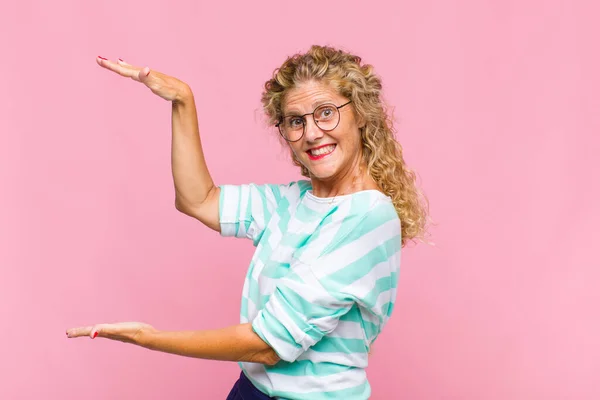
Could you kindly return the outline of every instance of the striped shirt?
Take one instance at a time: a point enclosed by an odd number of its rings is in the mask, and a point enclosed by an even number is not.
[[[392,313],[396,294],[401,252],[401,231],[400,220],[390,198],[378,190],[367,190],[333,198],[320,198],[313,195],[310,181],[302,180],[285,185],[222,185],[219,206],[221,235],[251,239],[256,247],[244,284],[241,305],[241,323],[251,322],[254,331],[275,350],[282,361],[273,366],[254,363],[239,363],[246,375],[260,390],[273,397],[284,399],[367,399],[371,392],[365,370],[368,363],[368,351]]]

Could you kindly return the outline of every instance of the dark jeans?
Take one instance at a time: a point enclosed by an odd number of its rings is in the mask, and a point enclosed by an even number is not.
[[[249,379],[245,375],[242,370],[239,378],[234,385],[229,394],[226,400],[268,400],[273,398],[265,394],[255,387]]]

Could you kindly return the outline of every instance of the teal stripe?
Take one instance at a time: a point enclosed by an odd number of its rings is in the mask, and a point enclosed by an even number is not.
[[[279,229],[282,234],[286,232],[291,216],[291,214],[287,212],[288,209],[290,204],[287,198],[283,198],[279,201],[278,206],[278,210],[282,210],[277,214],[280,216],[280,220],[278,226]]]
[[[240,310],[241,308],[240,316],[246,319],[248,319],[248,300],[246,297],[242,296]]]
[[[272,296],[272,294],[267,294],[265,295],[261,295],[260,298],[260,309],[263,309]]]
[[[265,265],[260,275],[274,279],[279,279],[289,275],[289,271],[290,263],[283,263],[267,260],[263,262]],[[262,245],[264,246],[268,246],[266,238]]]
[[[328,316],[335,317],[347,312],[347,309],[340,310],[339,308],[333,308],[312,303],[290,288],[284,285],[280,284],[275,292],[284,299],[289,308],[289,311],[293,311],[313,318],[319,318]]]
[[[249,192],[247,197],[248,197],[245,211],[243,215],[240,215],[240,220],[249,221],[252,219],[252,194],[253,193]]]
[[[340,290],[353,283],[364,276],[369,273],[372,268],[379,263],[386,262],[393,254],[400,239],[399,235],[389,239],[373,249],[362,257],[351,263],[339,270],[321,279],[322,284],[327,287],[330,291],[335,292]]]
[[[334,239],[323,252],[322,255],[328,254],[344,245],[361,239],[365,235],[387,222],[398,217],[393,206],[386,203],[379,205],[374,209],[367,213],[361,212],[365,206],[364,202],[353,199],[352,207],[352,211],[344,220]]]
[[[367,348],[364,339],[354,339],[335,337],[326,336],[319,342],[314,345],[311,349],[318,352],[333,352],[356,353],[367,353]]]
[[[388,276],[377,280],[375,286],[362,300],[365,303],[370,307],[374,307],[378,298],[380,294],[392,288],[392,284]]]
[[[252,276],[252,272],[254,268],[254,264],[253,266],[252,264],[248,271],[247,278],[249,281],[248,293],[248,297],[251,299],[256,299],[260,298],[260,288],[258,284],[254,278]]]
[[[352,367],[343,365],[325,362],[321,363],[315,363],[310,360],[297,360],[292,363],[282,361],[273,366],[267,366],[265,367],[268,372],[277,373],[290,376],[302,376],[306,375],[319,376],[325,376],[342,372],[352,369]]]
[[[364,331],[367,338],[371,338],[378,334],[379,334],[380,330],[379,325],[374,324],[369,321],[363,320],[358,305],[354,304],[350,311],[346,314],[340,318],[340,321],[349,321],[359,323],[362,325]]]
[[[362,323],[362,318],[357,304],[355,302],[351,308],[348,313],[347,313],[340,318],[340,321],[348,321],[353,322]]]

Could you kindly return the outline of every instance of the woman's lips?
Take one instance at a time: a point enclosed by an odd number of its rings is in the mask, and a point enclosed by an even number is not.
[[[306,152],[311,160],[313,160],[313,161],[322,159],[332,154],[335,150],[337,146],[338,145],[332,144],[333,148],[329,152],[322,154],[317,155],[313,155],[311,150],[310,150]],[[329,146],[324,146],[320,148],[331,146],[332,145],[327,145]]]

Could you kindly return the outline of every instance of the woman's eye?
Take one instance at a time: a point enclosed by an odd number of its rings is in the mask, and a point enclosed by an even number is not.
[[[302,118],[301,118],[295,117],[297,118],[291,118],[289,121],[289,126],[293,128],[296,128],[302,126],[303,122]]]
[[[321,109],[320,108],[318,115],[319,118],[323,119],[327,119],[331,118],[334,114],[335,111],[334,111],[333,107],[325,107]]]

